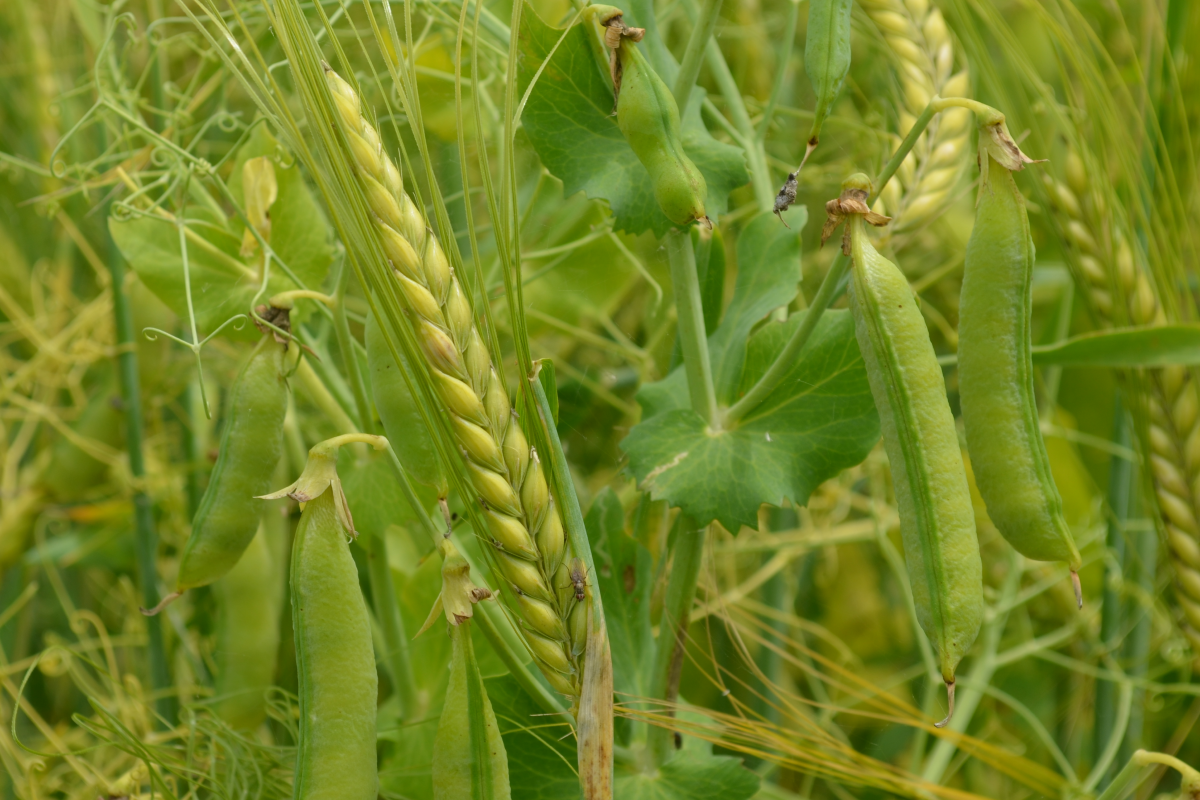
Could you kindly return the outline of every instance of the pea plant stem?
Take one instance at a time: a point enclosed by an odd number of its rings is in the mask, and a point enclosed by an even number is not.
[[[138,361],[131,308],[125,285],[126,268],[123,257],[109,238],[109,267],[112,278],[111,288],[118,353],[117,359],[122,398],[126,417],[126,446],[134,490],[136,560],[143,604],[147,608],[153,608],[159,601],[156,585],[156,561],[157,539],[151,502],[144,490],[145,468],[143,449],[144,430],[140,390]],[[156,695],[155,704],[159,725],[169,727],[174,723],[175,703],[170,693],[173,685],[169,672],[163,633],[163,623],[161,617],[147,617],[144,621],[147,628],[150,681]]]
[[[705,0],[699,16],[689,38],[673,87],[673,94],[681,114],[685,113],[691,93],[697,79],[703,57],[720,15],[722,0]]]
[[[675,294],[680,339],[692,408],[710,426],[717,421],[717,404],[703,316],[703,310],[694,255],[690,237],[686,232],[672,231],[666,238],[670,268]]]
[[[388,560],[387,543],[383,531],[376,531],[366,538],[368,570],[372,602],[384,644],[383,662],[386,666],[393,688],[400,702],[400,720],[420,719],[421,714],[419,693],[411,662],[411,656],[408,646],[409,639],[399,609]]]
[[[800,0],[790,0],[780,49],[777,55],[778,64],[770,95],[757,129],[757,140],[761,143],[765,141],[780,96],[784,87],[792,53],[798,19]]]
[[[676,700],[690,613],[694,600],[709,526],[698,526],[694,520],[684,517],[680,522],[672,545],[670,577],[660,623],[653,669],[648,695],[650,699],[669,705]],[[673,748],[673,732],[669,727],[650,726],[647,732],[647,749],[653,764],[660,765],[668,760]]]
[[[804,319],[771,365],[758,381],[735,403],[724,412],[721,422],[722,428],[731,428],[774,391],[799,356],[824,312],[840,294],[850,265],[850,257],[839,252],[809,306]],[[936,113],[946,106],[944,99],[935,97],[917,119],[902,142],[876,178],[870,200],[874,200],[890,180]]]
[[[1146,768],[1153,765],[1162,765],[1176,769],[1181,775],[1181,790],[1184,797],[1193,796],[1200,791],[1200,773],[1194,768],[1174,757],[1163,753],[1151,752],[1139,749],[1133,753],[1126,764],[1104,791],[1095,800],[1119,800],[1139,785],[1146,776]]]
[[[354,340],[350,332],[345,301],[345,295],[350,274],[350,270],[343,259],[340,267],[335,295],[334,311],[334,331],[345,370],[348,376],[359,418],[361,431],[368,433],[375,433],[375,428],[360,367],[354,348]]]

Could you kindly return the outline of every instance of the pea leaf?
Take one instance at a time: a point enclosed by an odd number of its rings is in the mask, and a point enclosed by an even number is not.
[[[515,789],[514,796],[524,800],[578,800],[580,793],[579,782],[574,770],[577,754],[574,736],[563,736],[569,732],[567,725],[555,725],[542,716],[542,711],[509,674],[484,681],[509,756],[509,782]]]
[[[614,214],[614,228],[636,235],[651,229],[659,238],[673,227],[656,202],[649,173],[638,160],[618,128],[614,114],[612,83],[592,48],[586,24],[576,24],[567,33],[537,81],[522,114],[522,124],[545,167],[562,181],[565,197],[584,190],[589,198],[606,200]],[[729,192],[749,181],[741,149],[717,141],[705,129],[699,115],[703,92],[697,87],[682,118],[683,126],[681,137],[684,149],[704,176],[708,187],[706,210],[714,220],[727,209]],[[522,16],[518,61],[520,86],[524,92],[563,32],[546,25],[528,5]]]
[[[781,504],[786,497],[802,505],[820,483],[864,458],[879,437],[879,424],[848,311],[826,311],[800,358],[790,369],[774,394],[741,420],[736,428],[711,434],[703,420],[689,408],[686,380],[682,368],[638,393],[645,417],[620,445],[629,457],[629,468],[642,487],[703,523],[716,519],[731,532],[757,523],[757,510],[762,503]],[[765,372],[803,318],[803,311],[782,322],[768,322],[747,341],[748,332],[771,310],[791,301],[796,289],[799,243],[795,232],[785,229],[768,213],[749,224],[738,239],[738,276],[735,294],[717,330],[709,338],[709,349],[718,398],[724,406],[737,399]],[[763,223],[774,221],[773,230]]]
[[[607,486],[595,499],[585,519],[585,525],[591,545],[597,574],[592,577],[603,598],[614,672],[614,688],[618,696],[644,696],[648,694],[648,682],[653,663],[655,648],[650,619],[650,595],[653,579],[653,561],[648,549],[625,533],[624,511],[615,493]]]
[[[109,225],[114,241],[143,283],[181,319],[188,320],[188,282],[200,337],[207,335],[232,316],[248,312],[261,283],[261,257],[244,258],[239,254],[244,227],[236,217],[230,221],[198,189],[182,214],[189,232],[186,242],[189,281],[184,280],[183,255],[178,228],[172,221],[145,215],[126,220],[110,218]],[[328,223],[305,184],[298,165],[286,166],[289,159],[263,125],[259,126],[240,150],[230,178],[230,190],[238,202],[241,197],[242,165],[247,159],[262,155],[279,156],[273,163],[278,188],[276,200],[270,209],[270,246],[308,288],[318,287],[327,273],[333,255]],[[274,263],[266,296],[297,287]],[[260,334],[251,326],[244,326],[239,338],[255,338]]]
[[[760,778],[742,765],[741,758],[713,755],[711,743],[685,735],[682,749],[651,775],[630,765],[619,765],[615,771],[614,796],[626,800],[744,800],[755,795],[760,787]]]

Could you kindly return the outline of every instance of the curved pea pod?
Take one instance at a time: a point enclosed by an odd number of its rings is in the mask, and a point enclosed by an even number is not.
[[[265,520],[235,566],[212,586],[218,607],[215,656],[218,666],[215,688],[217,714],[233,727],[248,730],[256,728],[265,718],[266,692],[273,684],[280,636],[279,619],[282,603],[280,576],[283,566],[269,539],[283,531],[271,530]],[[278,510],[271,508],[265,513],[276,514]]]
[[[1040,428],[1034,392],[1031,347],[1032,285],[1034,254],[1025,204],[1009,169],[983,152],[987,173],[980,189],[975,223],[967,248],[961,296],[958,355],[959,384],[963,421],[976,482],[993,523],[1008,542],[1023,555],[1034,560],[1066,562],[1073,574],[1077,595],[1081,599],[1076,572],[1082,565],[1081,557],[1065,519]]]
[[[293,796],[296,800],[375,800],[378,791],[376,733],[377,674],[368,613],[359,584],[359,577],[335,504],[336,489],[331,486],[307,503],[294,536],[290,576],[293,624],[297,664],[300,719]]]
[[[942,676],[948,688],[949,712],[943,726],[952,715],[955,668],[980,631],[983,610],[982,569],[968,485],[953,419],[945,394],[943,378],[924,321],[907,281],[899,269],[875,250],[866,235],[861,214],[849,217],[853,270],[851,302],[857,337],[881,421],[885,447],[889,457],[907,564],[918,620],[937,651]]]
[[[369,313],[365,328],[366,349],[371,386],[377,410],[387,436],[405,467],[416,479],[435,489],[444,498],[448,492],[447,478],[401,370],[394,360],[378,321]]]
[[[497,800],[507,800],[510,796],[507,756],[497,723],[473,650],[469,620],[449,626],[452,649],[449,680],[445,702],[434,742],[432,765],[432,785],[434,800],[457,800],[461,798],[488,797]]]
[[[624,40],[616,51],[622,69],[617,104],[617,124],[639,160],[651,175],[656,200],[666,216],[676,225],[685,225],[695,220],[706,219],[705,204],[707,189],[704,177],[683,150],[680,132],[680,115],[672,93],[650,66],[632,41]]]
[[[55,444],[50,461],[41,477],[41,484],[59,501],[75,499],[102,479],[107,469],[107,465],[79,447],[73,440],[64,437]],[[112,383],[108,383],[101,392],[92,397],[73,427],[74,431],[82,438],[99,442],[113,448],[119,447],[123,440],[123,427],[124,415],[119,408],[119,397]]]
[[[851,0],[810,0],[804,58],[806,71],[817,99],[814,111],[814,120],[808,143],[809,152],[817,145],[822,124],[829,114],[846,77],[851,63]]]
[[[283,448],[283,424],[287,406],[287,393],[283,347],[268,335],[260,340],[234,382],[217,461],[193,522],[192,530],[181,558],[175,592],[212,583],[233,568],[257,531],[262,505],[256,497],[266,493]]]

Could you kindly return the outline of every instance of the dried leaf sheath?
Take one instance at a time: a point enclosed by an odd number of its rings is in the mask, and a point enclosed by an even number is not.
[[[438,240],[426,226],[423,215],[404,190],[397,167],[384,152],[377,130],[362,115],[358,95],[348,83],[327,67],[326,73],[342,129],[353,156],[356,174],[373,215],[382,249],[388,258],[399,294],[404,298],[408,319],[432,377],[435,391],[449,417],[454,437],[487,520],[497,573],[514,599],[512,606],[521,615],[523,636],[553,688],[575,699],[579,694],[584,642],[572,643],[567,632],[572,597],[560,598],[554,587],[568,582],[563,564],[566,547],[563,525],[537,453],[529,445],[515,418],[510,401],[476,324],[470,304]]]

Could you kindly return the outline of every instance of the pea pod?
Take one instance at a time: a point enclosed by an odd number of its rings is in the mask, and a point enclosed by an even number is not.
[[[853,267],[851,302],[857,336],[875,403],[880,415],[885,448],[889,456],[909,576],[918,620],[937,652],[948,693],[949,713],[939,726],[947,724],[953,712],[955,668],[980,631],[983,609],[982,570],[970,496],[962,457],[939,366],[925,324],[907,280],[897,267],[874,250],[865,232],[866,201],[870,185],[866,176],[854,175],[844,185],[839,211],[847,218]]]
[[[232,569],[255,535],[262,506],[255,498],[269,490],[271,476],[282,454],[284,421],[287,405],[283,347],[268,335],[261,339],[240,371],[232,387],[228,415],[222,436],[218,459],[193,521],[192,530],[181,558],[175,593],[165,596],[157,608],[144,613],[154,614],[185,590],[212,583]]]
[[[369,313],[365,328],[365,338],[371,387],[377,410],[385,432],[393,443],[402,462],[413,477],[437,490],[440,498],[448,494],[448,483],[445,471],[431,441],[401,369],[409,369],[407,364],[397,365],[374,315]]]
[[[851,0],[810,0],[804,59],[805,69],[817,99],[814,111],[814,119],[808,142],[808,155],[818,144],[821,127],[830,112],[850,67],[851,59]]]
[[[707,190],[705,179],[684,151],[681,139],[679,110],[669,89],[641,54],[632,40],[624,39],[615,51],[621,68],[617,108],[618,125],[636,156],[650,174],[656,200],[666,216],[676,225],[685,225],[695,220],[707,219],[705,209]]]
[[[215,658],[218,666],[215,686],[217,702],[215,708],[219,716],[233,727],[249,730],[256,728],[265,718],[266,694],[274,680],[280,634],[279,625],[282,597],[280,577],[283,567],[270,539],[283,533],[265,520],[235,566],[213,585],[218,608]],[[277,515],[277,509],[271,508],[265,513]]]
[[[377,797],[376,728],[377,677],[368,613],[359,584],[359,578],[335,501],[338,488],[329,485],[322,493],[307,502],[294,536],[290,578],[297,667],[300,720],[293,795],[296,800],[373,800]]]
[[[979,193],[975,223],[967,248],[961,294],[958,355],[959,389],[967,442],[978,487],[990,517],[1004,538],[1020,553],[1033,560],[1066,562],[1071,570],[1078,602],[1082,603],[1077,574],[1083,562],[1064,517],[1041,432],[1034,393],[1031,342],[1032,285],[1034,253],[1025,204],[1008,167],[995,159],[985,141],[980,153],[984,174]]]

